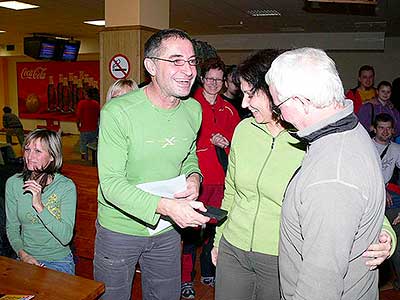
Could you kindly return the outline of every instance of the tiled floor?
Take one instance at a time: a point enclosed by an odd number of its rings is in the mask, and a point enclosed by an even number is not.
[[[82,161],[80,157],[79,148],[79,135],[67,135],[63,137],[63,145],[64,161],[68,163],[73,163],[85,165],[89,165],[92,163],[89,161]],[[214,289],[207,286],[202,285],[200,282],[200,276],[198,271],[197,273],[194,284],[196,292],[196,300],[214,300]],[[384,281],[381,288],[380,297],[381,300],[400,300],[400,292],[394,291],[391,286],[390,281],[390,275],[388,279],[387,276],[383,276],[387,273],[383,273],[381,277]],[[133,295],[132,299],[141,299],[141,294],[140,273],[135,278]],[[21,155],[21,149],[19,145],[13,145],[14,149],[17,155]],[[197,262],[197,270],[199,270],[198,260]],[[385,269],[384,272],[390,272]]]

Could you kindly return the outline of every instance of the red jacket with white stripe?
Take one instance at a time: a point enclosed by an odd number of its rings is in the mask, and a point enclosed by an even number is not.
[[[203,175],[203,184],[224,184],[225,176],[223,169],[218,160],[215,147],[211,142],[211,137],[215,134],[220,133],[231,142],[234,130],[236,126],[240,121],[238,113],[232,104],[225,100],[219,94],[213,106],[207,101],[203,95],[203,88],[199,88],[195,92],[193,96],[200,104],[202,108],[202,122],[197,141],[197,154],[200,168]],[[229,147],[225,149],[227,155],[229,152]]]

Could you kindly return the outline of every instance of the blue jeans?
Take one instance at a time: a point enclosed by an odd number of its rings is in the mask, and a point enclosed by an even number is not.
[[[42,264],[46,267],[50,269],[66,273],[73,275],[75,274],[75,266],[72,253],[69,254],[69,255],[62,259],[55,261],[42,260],[38,260],[38,262]]]
[[[87,144],[96,142],[97,141],[98,131],[90,131],[86,132],[80,132],[80,153],[82,154],[86,154],[87,156]]]
[[[96,223],[96,231],[94,262],[94,279],[105,283],[105,293],[102,297],[103,300],[127,300],[131,299],[131,292],[136,263],[139,262],[141,271],[142,287],[142,294],[143,300],[180,300],[181,268],[180,259],[181,255],[180,236],[174,229],[162,234],[148,237],[136,236],[119,233],[109,230]]]

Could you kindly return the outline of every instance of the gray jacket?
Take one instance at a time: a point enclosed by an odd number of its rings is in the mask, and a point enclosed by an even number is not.
[[[279,263],[283,299],[329,300],[333,299],[354,300],[360,299],[369,300],[378,299],[378,270],[371,271],[365,264],[366,259],[361,256],[370,244],[376,242],[382,227],[385,204],[385,188],[380,167],[380,159],[368,134],[352,113],[353,109],[351,104],[346,103],[346,108],[327,120],[299,132],[298,135],[308,139],[309,147],[300,169],[289,185],[283,202],[280,234]]]

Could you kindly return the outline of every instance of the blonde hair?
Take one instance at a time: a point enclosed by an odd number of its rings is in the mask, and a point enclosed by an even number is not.
[[[119,79],[112,84],[108,90],[106,98],[106,101],[108,101],[115,97],[120,96],[128,92],[128,91],[132,91],[138,89],[138,85],[137,84],[134,80],[130,79]]]

